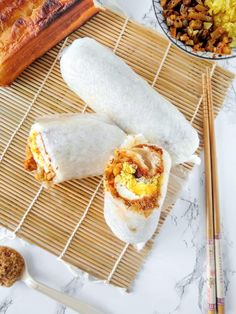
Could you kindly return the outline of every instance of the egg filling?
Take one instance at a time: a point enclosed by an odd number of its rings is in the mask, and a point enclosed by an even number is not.
[[[42,182],[42,181],[50,183],[53,179],[55,177],[55,173],[51,165],[51,162],[49,157],[45,149],[41,135],[36,131],[32,131],[29,137],[26,152],[26,158],[24,163],[25,167],[25,169],[31,171],[35,171],[35,178],[40,181]]]
[[[108,189],[114,197],[122,199],[130,208],[139,211],[143,211],[146,213],[150,213],[156,206],[157,208],[161,194],[161,189],[164,169],[163,164],[163,150],[154,145],[140,144],[131,148],[116,150],[113,158],[105,170],[105,189]]]
[[[123,162],[121,173],[115,177],[115,185],[118,192],[122,197],[127,197],[127,195],[129,199],[135,199],[139,198],[143,196],[149,196],[156,192],[157,189],[159,185],[160,175],[157,175],[151,178],[147,178],[143,176],[142,175],[139,179],[137,176],[137,165],[131,164],[127,162]],[[130,193],[130,195],[127,194]]]

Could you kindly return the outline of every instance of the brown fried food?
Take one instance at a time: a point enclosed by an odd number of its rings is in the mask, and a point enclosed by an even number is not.
[[[33,156],[33,155],[29,146],[28,144],[26,147],[26,157],[24,163],[24,168],[29,171],[33,171],[37,169],[37,164],[34,159]]]
[[[175,38],[176,38],[177,34],[177,30],[176,27],[170,27],[170,32],[172,37]]]
[[[188,18],[188,19],[193,20],[197,20],[209,22],[212,22],[213,18],[210,16],[206,14],[201,12],[197,12],[191,11],[190,13],[189,11]]]
[[[182,1],[180,0],[173,0],[169,1],[168,6],[167,4],[168,9],[173,9]]]
[[[222,27],[217,27],[211,34],[212,41],[215,41],[221,37],[221,34],[222,36],[225,32]]]
[[[230,44],[232,41],[227,32],[222,29],[222,27],[215,27],[213,17],[209,14],[209,9],[202,0],[161,0],[161,4],[163,8],[163,14],[166,20],[166,24],[170,29],[171,36],[185,43],[185,45],[192,46],[194,51],[207,51],[219,54],[230,54],[231,52]]]
[[[182,35],[181,34],[180,39],[181,41],[185,42],[189,40],[189,37],[186,33]]]
[[[177,17],[174,22],[174,27],[177,28],[182,28],[183,27],[183,23],[181,17]]]
[[[168,0],[161,0],[160,2],[162,7],[164,7],[166,5],[167,1]]]
[[[183,4],[187,6],[189,6],[191,4],[191,0],[183,0]]]
[[[18,280],[22,277],[25,267],[25,263],[23,258],[18,252],[11,248],[2,246],[0,248],[0,285],[2,286],[9,287],[11,286]]]
[[[198,4],[195,6],[195,10],[201,12],[207,12],[208,10],[208,8],[202,4]]]
[[[201,20],[194,20],[190,21],[189,25],[190,29],[194,30],[198,30],[202,29],[202,26],[203,24]]]

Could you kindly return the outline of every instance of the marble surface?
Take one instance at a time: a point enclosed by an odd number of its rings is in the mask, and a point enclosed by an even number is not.
[[[96,306],[106,314],[170,314],[174,313],[189,314],[195,314],[206,313],[206,273],[204,209],[204,168],[203,164],[195,168],[186,187],[168,219],[155,243],[154,249],[145,263],[134,284],[132,292],[128,294],[117,288],[94,281],[89,281],[86,274],[77,271],[76,276],[69,271],[67,267],[46,251],[17,239],[13,240],[1,240],[1,244],[12,246],[25,255],[30,265],[30,271],[35,278],[55,288],[82,299]],[[216,121],[216,133],[218,153],[220,186],[220,201],[222,213],[223,243],[223,256],[225,272],[226,304],[226,313],[231,314],[235,313],[236,305],[235,295],[236,291],[236,232],[235,224],[236,216],[234,198],[236,191],[236,165],[235,161],[236,149],[235,141],[236,137],[236,82],[234,82],[225,104]],[[11,288],[0,288],[0,313],[18,314],[73,314],[73,311],[28,288],[19,282]],[[122,7],[134,18],[140,22],[153,28],[158,28],[150,0],[137,1],[133,0],[121,0],[116,2]],[[222,66],[236,73],[236,59],[221,62]],[[4,237],[5,232],[2,228],[1,233]]]

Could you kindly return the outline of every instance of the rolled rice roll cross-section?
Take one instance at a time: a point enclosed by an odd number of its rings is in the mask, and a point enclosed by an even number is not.
[[[92,176],[101,175],[108,160],[115,148],[119,147],[126,137],[125,133],[107,118],[96,114],[79,114],[70,114],[52,115],[41,118],[31,127],[26,152],[26,158],[24,164],[26,170],[33,171],[37,180],[47,185],[57,184],[67,180],[76,179]]]
[[[115,235],[120,239],[125,242],[133,244],[142,243],[147,241],[151,238],[157,227],[161,211],[161,208],[166,195],[171,161],[169,154],[163,149],[155,145],[143,143],[135,145],[131,147],[123,148],[116,150],[113,157],[108,164],[105,170],[104,177],[105,196],[104,201],[104,215],[107,223]]]

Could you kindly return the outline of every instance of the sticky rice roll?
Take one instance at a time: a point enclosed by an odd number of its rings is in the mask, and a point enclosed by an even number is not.
[[[157,227],[162,205],[166,195],[168,181],[171,164],[171,160],[169,154],[163,149],[155,145],[143,143],[126,148],[122,148],[115,151],[114,155],[106,166],[104,174],[104,187],[105,191],[104,206],[104,214],[106,222],[116,236],[123,241],[128,243],[135,244],[145,242],[151,238]]]
[[[92,108],[95,112],[104,114],[111,118],[118,126],[128,134],[143,134],[149,142],[158,145],[168,151],[171,157],[173,165],[191,161],[196,162],[200,161],[194,154],[199,144],[199,140],[197,132],[178,109],[165,98],[151,87],[143,78],[138,75],[120,58],[109,49],[93,39],[89,38],[82,38],[76,40],[68,47],[64,51],[60,63],[61,72],[64,80],[72,90]]]
[[[25,169],[34,173],[37,180],[47,185],[57,184],[67,180],[84,178],[84,177],[101,175],[108,159],[116,147],[119,147],[126,137],[125,133],[107,118],[96,114],[83,114],[77,113],[75,114],[61,114],[52,115],[41,118],[31,127],[26,150]]]

